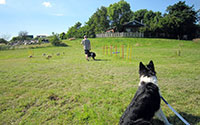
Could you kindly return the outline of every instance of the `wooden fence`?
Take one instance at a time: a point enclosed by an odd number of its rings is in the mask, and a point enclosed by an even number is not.
[[[117,32],[115,33],[106,33],[96,34],[97,39],[98,38],[107,37],[128,37],[139,38],[143,38],[144,37],[144,33],[138,32],[120,32],[122,33]]]

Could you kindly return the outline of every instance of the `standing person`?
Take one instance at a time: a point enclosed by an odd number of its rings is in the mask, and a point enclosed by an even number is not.
[[[90,40],[88,40],[86,35],[85,34],[84,38],[81,43],[83,45],[85,53],[86,60],[89,61],[89,59],[88,59],[91,48]]]

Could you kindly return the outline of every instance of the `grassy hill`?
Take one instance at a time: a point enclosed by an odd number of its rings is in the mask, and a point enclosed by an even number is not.
[[[119,38],[98,38],[91,39],[92,49],[97,55],[97,61],[86,61],[83,49],[80,44],[81,40],[63,41],[70,46],[66,47],[55,47],[49,46],[45,48],[34,47],[21,49],[0,51],[0,124],[103,124],[118,124],[120,117],[132,99],[137,89],[139,81],[138,67],[140,60],[146,64],[151,60],[154,61],[161,93],[171,106],[183,116],[186,120],[192,124],[200,124],[200,47],[200,43],[196,43],[191,41],[183,41],[163,39]],[[162,102],[161,106],[166,116],[172,124],[183,124],[167,106]],[[102,47],[113,45],[113,51],[116,51],[115,47],[117,44],[117,51],[121,52],[116,55],[110,55],[110,48],[107,56]],[[124,45],[124,60],[121,56],[122,53],[121,46]],[[53,58],[48,59],[42,54],[51,55]],[[132,58],[127,59],[127,51],[129,56]],[[31,54],[34,58],[28,58]],[[127,45],[130,49],[127,50]]]

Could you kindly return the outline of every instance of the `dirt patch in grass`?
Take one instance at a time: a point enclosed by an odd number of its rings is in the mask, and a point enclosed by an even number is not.
[[[193,39],[193,42],[198,43],[200,43],[200,38],[195,38],[197,39]]]
[[[52,94],[47,98],[50,100],[55,101],[59,100],[59,97],[57,95],[53,94]]]

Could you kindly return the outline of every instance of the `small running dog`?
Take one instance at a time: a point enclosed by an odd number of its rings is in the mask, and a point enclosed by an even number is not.
[[[95,60],[96,54],[93,52],[89,52],[88,57],[92,57],[93,59],[94,60]]]
[[[139,65],[139,70],[140,78],[139,87],[132,101],[129,105],[126,110],[121,117],[120,120],[119,124],[122,125],[149,125],[152,123],[150,122],[154,115],[155,115],[162,121],[167,125],[171,125],[170,124],[162,111],[160,107],[160,100],[161,102],[160,96],[159,87],[158,87],[156,74],[153,61],[150,61],[148,65],[146,67],[141,61]]]

